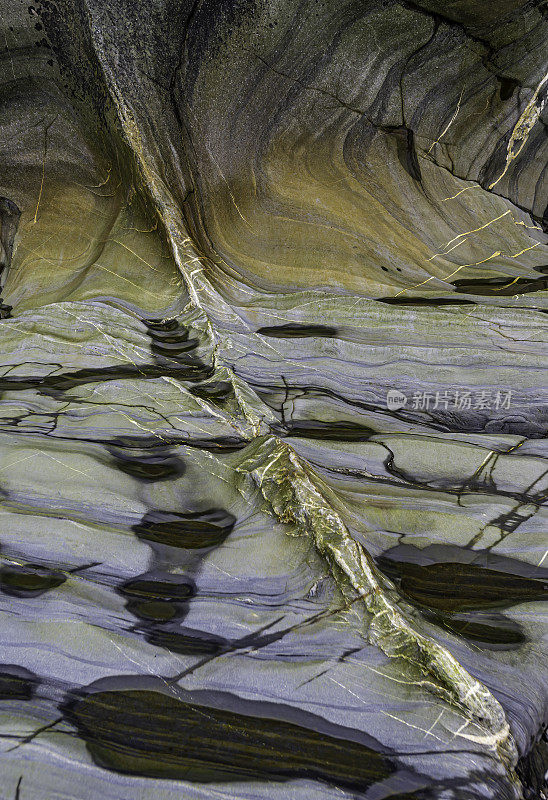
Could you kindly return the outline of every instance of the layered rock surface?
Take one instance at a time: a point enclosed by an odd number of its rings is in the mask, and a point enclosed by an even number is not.
[[[2,283],[0,433],[2,459],[0,551],[0,768],[3,796],[19,798],[339,798],[442,800],[542,798],[546,791],[548,537],[546,533],[546,307],[547,275],[546,7],[544,3],[246,1],[236,2],[45,0],[37,5],[4,2],[0,195]]]

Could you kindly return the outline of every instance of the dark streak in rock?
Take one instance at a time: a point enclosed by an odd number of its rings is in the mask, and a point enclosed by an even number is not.
[[[119,587],[119,591],[124,595],[133,599],[146,600],[150,600],[159,599],[174,602],[183,602],[194,596],[196,592],[196,587],[188,578],[178,579],[177,576],[169,576],[172,580],[162,580],[144,576],[140,576],[126,582]]]
[[[377,302],[380,302],[391,305],[431,307],[436,307],[448,305],[466,305],[475,304],[474,301],[459,298],[443,297],[445,298],[411,297],[387,297],[385,298],[377,298]]]
[[[31,598],[38,597],[51,590],[60,586],[66,581],[66,577],[62,572],[48,569],[39,565],[29,563],[23,566],[13,565],[0,567],[0,589],[4,594],[16,597],[24,597]]]
[[[143,379],[153,379],[161,377],[171,377],[185,381],[195,381],[204,380],[213,373],[214,368],[194,360],[188,360],[185,367],[178,367],[170,368],[165,366],[146,364],[83,369],[61,375],[18,377],[7,376],[0,378],[0,391],[20,391],[33,388],[37,389],[43,394],[56,397],[73,388],[84,385],[112,380]]]
[[[322,325],[309,325],[298,323],[289,323],[284,325],[274,326],[263,326],[255,332],[263,336],[278,338],[297,338],[326,337],[336,337],[338,333],[338,329],[332,326]]]
[[[167,601],[159,600],[132,600],[127,603],[127,609],[134,615],[145,621],[160,623],[171,621],[181,613],[177,605]]]
[[[488,608],[505,607],[529,601],[548,599],[548,581],[530,579],[522,576],[490,569],[476,564],[449,562],[424,565],[407,562],[390,560],[383,556],[378,559],[379,566],[388,574],[395,572],[399,577],[402,592],[414,602],[426,607],[447,612]]]
[[[180,579],[176,576],[163,576],[165,580],[144,575],[128,581],[118,587],[118,591],[128,600],[126,606],[128,611],[142,620],[151,623],[162,623],[171,621],[176,618],[180,620],[186,615],[188,608],[188,602],[196,593],[195,583],[188,578]]]
[[[326,421],[310,419],[306,420],[292,420],[284,426],[279,426],[279,432],[286,436],[303,438],[320,439],[327,441],[366,441],[377,432],[367,426],[351,421]]]
[[[548,278],[526,278],[522,277],[515,279],[508,277],[503,278],[461,279],[451,282],[459,292],[480,295],[486,295],[510,296],[540,291],[545,291],[548,287]]]
[[[65,706],[65,716],[83,738],[94,761],[102,767],[122,773],[160,778],[183,779],[194,782],[229,781],[267,779],[281,781],[300,778],[319,780],[332,785],[363,790],[392,773],[393,766],[387,757],[357,742],[341,739],[281,720],[261,718],[183,702],[170,695],[148,690],[100,691],[79,697]]]
[[[395,127],[382,127],[383,131],[390,134],[396,138],[398,158],[402,166],[409,175],[415,180],[420,183],[422,179],[420,167],[415,147],[413,130],[407,126],[399,126]]]
[[[177,548],[202,549],[217,546],[223,542],[233,529],[236,519],[231,513],[223,509],[213,508],[204,511],[183,513],[162,511],[151,511],[147,513],[141,522],[131,528],[142,539]]]
[[[515,649],[526,641],[526,637],[521,626],[513,620],[507,618],[502,614],[478,615],[452,615],[446,614],[431,617],[436,623],[456,634],[473,642],[478,646],[488,649],[506,650]]]
[[[179,630],[168,630],[155,627],[147,630],[145,637],[147,641],[155,646],[165,648],[174,653],[192,656],[215,656],[227,650],[228,641],[222,637],[200,631],[191,631],[187,629]]]

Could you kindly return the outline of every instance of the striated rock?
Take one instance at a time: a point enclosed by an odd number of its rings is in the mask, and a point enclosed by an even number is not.
[[[44,0],[32,5],[0,1],[3,36],[0,199],[0,446],[3,456],[0,513],[0,773],[6,798],[210,799],[519,800],[547,797],[548,613],[546,323],[548,281],[546,4],[520,1],[366,0],[156,0]]]

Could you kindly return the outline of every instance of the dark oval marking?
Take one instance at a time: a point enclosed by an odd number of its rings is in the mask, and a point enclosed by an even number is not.
[[[438,563],[424,566],[412,563],[400,562],[392,562],[392,567],[399,573],[401,580],[401,590],[416,603],[433,609],[450,612],[459,610],[503,607],[534,600],[548,600],[548,582],[536,580],[513,574],[489,569],[475,564],[457,563]]]
[[[287,424],[284,429],[287,436],[306,438],[319,439],[330,441],[365,441],[376,433],[372,428],[361,424],[349,421],[343,421],[329,422],[318,420],[297,420]]]
[[[300,725],[279,720],[249,716],[229,711],[182,702],[171,695],[149,690],[136,689],[94,692],[67,704],[64,709],[65,716],[85,742],[94,762],[102,767],[121,773],[158,778],[183,779],[196,782],[256,780],[262,778],[281,781],[298,778],[318,780],[337,786],[364,789],[389,776],[396,769],[386,756],[362,744],[322,733]]]
[[[194,438],[190,439],[186,436],[182,436],[177,439],[173,439],[168,443],[171,445],[181,445],[203,449],[210,451],[217,451],[221,450],[229,452],[239,450],[247,446],[248,442],[244,439],[230,436],[224,436],[214,437],[210,439],[202,438]],[[166,447],[166,440],[159,437],[143,437],[119,436],[112,439],[108,444],[115,448],[134,449],[144,450],[149,449],[157,451]]]
[[[125,596],[139,600],[150,600],[159,599],[174,602],[186,601],[195,595],[196,591],[193,583],[187,582],[164,581],[160,580],[136,578],[128,581],[119,587],[119,591]]]
[[[175,604],[168,601],[160,600],[149,600],[145,601],[137,600],[133,600],[127,603],[127,609],[133,614],[143,620],[158,622],[166,622],[175,618],[180,612],[179,608]]]
[[[509,276],[504,278],[470,279],[460,279],[451,283],[460,292],[487,296],[488,295],[511,296],[518,294],[531,293],[548,289],[548,277],[534,278],[519,277],[517,280]]]
[[[449,615],[439,616],[436,622],[454,633],[475,643],[480,647],[500,649],[514,649],[526,641],[526,637],[520,625],[513,620],[507,618],[502,614],[483,615],[479,614],[475,616],[471,613],[457,616]]]
[[[67,578],[62,572],[52,570],[38,565],[28,564],[24,566],[11,565],[0,567],[0,589],[5,594],[16,597],[37,597],[63,584]]]
[[[385,298],[377,298],[377,302],[394,305],[417,306],[430,306],[435,307],[449,305],[464,305],[475,304],[474,301],[449,297],[443,298],[413,297],[414,298],[398,297],[389,297]]]
[[[336,337],[338,332],[336,327],[320,324],[314,325],[310,325],[298,323],[289,323],[284,325],[274,326],[264,326],[255,331],[260,335],[277,338],[298,338],[321,337]]]
[[[0,700],[31,700],[40,681],[36,674],[25,668],[17,665],[4,664],[0,664]]]
[[[227,537],[233,529],[236,519],[230,512],[222,509],[213,508],[202,512],[191,512],[184,514],[175,512],[153,511],[147,513],[141,522],[132,528],[140,538],[161,544],[179,548],[199,549],[212,547],[220,545]]]
[[[138,480],[146,482],[152,482],[177,478],[183,475],[185,471],[185,466],[181,459],[173,456],[159,455],[127,456],[123,454],[118,454],[113,463],[116,468],[125,473]]]

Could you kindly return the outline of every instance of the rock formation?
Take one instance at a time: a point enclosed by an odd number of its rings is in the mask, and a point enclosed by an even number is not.
[[[3,453],[0,488],[0,782],[3,798],[96,800],[282,800],[540,800],[548,796],[548,613],[546,322],[548,282],[548,65],[546,0],[156,0],[0,0],[2,32],[0,202],[0,442]]]

